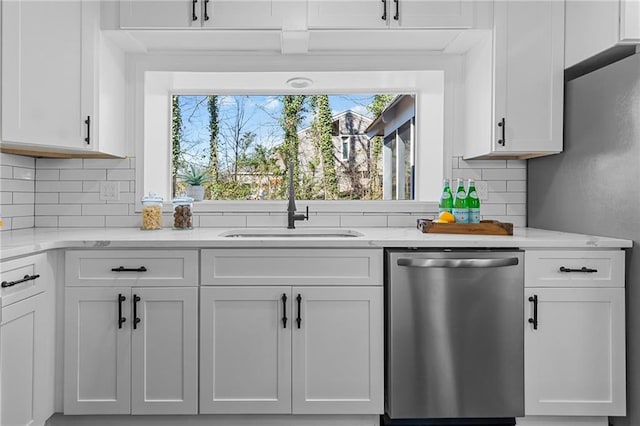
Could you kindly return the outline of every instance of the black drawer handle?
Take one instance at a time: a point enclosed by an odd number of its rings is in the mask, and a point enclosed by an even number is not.
[[[91,132],[91,123],[90,116],[87,116],[86,120],[83,122],[86,124],[87,130],[87,137],[84,139],[87,144],[90,144]]]
[[[562,265],[559,269],[560,272],[571,272],[590,273],[595,273],[599,271],[596,269],[589,268],[585,267],[583,267],[579,269],[575,269],[567,268],[563,266]]]
[[[196,7],[198,0],[192,0],[192,21],[196,21],[198,18],[197,14],[196,13]]]
[[[204,3],[204,21],[208,21],[210,18],[208,14],[208,4],[210,0],[205,0]]]
[[[533,325],[533,329],[537,331],[538,325],[538,297],[537,295],[533,295],[528,298],[528,301],[533,303],[533,318],[528,318],[528,322]]]
[[[298,311],[297,314],[296,322],[297,324],[297,328],[300,329],[301,327],[302,318],[301,317],[301,302],[302,298],[300,294],[298,294],[296,298]]]
[[[383,5],[383,14],[381,17],[382,20],[385,21],[387,20],[387,0],[381,0],[381,1]]]
[[[286,328],[288,319],[287,320],[286,308],[286,304],[287,298],[286,294],[283,293],[281,298],[282,302],[283,310],[283,316],[282,318],[283,328]]]
[[[1,286],[3,288],[11,287],[16,285],[22,283],[39,278],[40,277],[39,273],[34,275],[25,275],[22,279],[10,282],[6,281],[2,281]]]
[[[126,299],[125,295],[119,294],[118,297],[118,328],[121,329],[124,322],[126,322],[126,318],[122,316],[122,304]]]
[[[501,127],[501,139],[498,140],[498,144],[503,146],[504,147],[506,143],[506,135],[505,137],[506,131],[506,125],[505,118],[502,118],[500,122],[498,122],[498,126]]]
[[[395,6],[395,14],[393,17],[394,20],[398,21],[399,19],[399,0],[394,0]]]
[[[111,271],[116,272],[146,272],[147,270],[148,269],[144,266],[142,266],[138,268],[126,268],[122,266],[117,267],[119,268],[112,268]]]
[[[137,314],[137,304],[141,299],[138,295],[134,294],[133,297],[133,318],[134,316],[133,323],[133,329],[137,329],[137,326],[141,321]]]

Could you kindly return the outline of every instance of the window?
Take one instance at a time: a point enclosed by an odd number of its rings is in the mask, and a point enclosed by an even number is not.
[[[304,76],[313,82],[312,89],[287,88],[286,82],[298,73],[276,71],[266,72],[213,72],[173,71],[174,64],[170,59],[153,60],[149,58],[142,61],[136,72],[138,98],[140,103],[135,112],[143,119],[132,121],[135,125],[136,145],[136,198],[153,191],[168,200],[174,195],[174,175],[172,170],[171,133],[172,119],[171,108],[173,96],[257,96],[314,95],[330,93],[347,96],[371,93],[404,94],[407,100],[411,99],[414,105],[413,141],[411,156],[413,162],[411,173],[404,173],[412,179],[411,185],[402,184],[403,188],[410,188],[403,198],[397,196],[386,200],[407,200],[431,201],[438,199],[442,177],[451,163],[442,159],[448,144],[444,142],[444,128],[453,129],[451,118],[445,123],[445,90],[453,97],[453,86],[444,84],[445,69],[456,71],[457,62],[436,64],[433,69],[418,71],[329,71],[303,72]],[[258,200],[275,199],[249,190],[245,198],[217,198],[223,201],[207,201],[199,203],[198,210],[202,212],[239,211],[269,211],[277,205]],[[354,158],[355,147],[362,147],[365,157],[372,158],[378,149],[380,158],[384,155],[382,142],[391,132],[386,111],[382,128],[367,127],[360,141],[352,138],[350,145],[350,158]],[[348,204],[356,197],[343,197],[347,202],[336,200],[312,204],[317,211],[379,211],[414,211],[407,205],[392,205],[386,207],[373,203]],[[337,179],[340,187],[362,180],[383,180],[381,159],[378,171],[352,167],[351,173]],[[332,134],[336,137],[335,156],[339,163],[349,163],[342,159],[341,133],[334,120]],[[393,122],[404,123],[413,117],[404,117],[405,112],[395,117]],[[281,167],[278,181],[282,181],[284,168]],[[205,162],[206,152],[200,152],[201,161]],[[376,149],[375,139],[381,141]],[[382,196],[370,200],[383,200]],[[341,111],[332,111],[333,115]]]
[[[405,175],[396,171],[397,164],[393,164],[393,170],[387,170],[383,158],[386,154],[379,131],[387,125],[375,126],[374,123],[397,122],[395,114],[406,114],[396,106],[399,102],[414,111],[415,95],[402,94],[272,95],[197,95],[172,95],[171,160],[172,197],[188,192],[190,184],[202,185],[205,191],[205,200],[275,200],[287,198],[289,163],[295,164],[294,186],[297,198],[309,200],[364,200],[413,199],[413,192],[405,190],[398,196],[389,197],[382,189],[390,184],[398,178],[403,179]],[[204,176],[201,182],[196,182],[196,176]],[[407,135],[409,145],[414,140]],[[406,157],[402,152],[401,161]]]

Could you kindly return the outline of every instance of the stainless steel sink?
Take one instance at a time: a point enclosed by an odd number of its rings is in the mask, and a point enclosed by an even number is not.
[[[364,234],[348,229],[239,229],[223,232],[220,236],[232,238],[341,238],[360,237]]]

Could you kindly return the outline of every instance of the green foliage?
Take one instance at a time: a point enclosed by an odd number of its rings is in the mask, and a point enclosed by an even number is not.
[[[214,183],[218,180],[218,144],[219,124],[218,109],[217,96],[213,95],[208,97],[209,127],[209,134],[210,138],[209,147],[209,154],[208,171]]]
[[[375,136],[371,141],[371,163],[369,185],[370,199],[382,199],[382,183],[379,176],[378,162],[382,151],[383,141],[380,136]],[[373,114],[374,118],[378,117],[391,103],[395,98],[395,95],[385,94],[375,94],[371,104],[366,107]]]
[[[315,97],[317,129],[318,133],[323,172],[324,184],[324,199],[338,199],[338,187],[335,162],[335,149],[332,134],[332,122],[333,122],[328,95],[319,95]]]
[[[172,147],[172,156],[171,160],[172,176],[174,176],[174,187],[175,189],[175,178],[177,175],[179,169],[184,168],[185,162],[182,156],[181,143],[183,136],[183,128],[180,105],[178,96],[173,95],[172,98],[172,131],[171,135]],[[174,196],[176,195],[175,190],[174,191]]]
[[[191,164],[185,172],[179,174],[179,176],[186,184],[194,186],[202,186],[206,182],[209,177],[209,173],[204,169],[200,169]]]

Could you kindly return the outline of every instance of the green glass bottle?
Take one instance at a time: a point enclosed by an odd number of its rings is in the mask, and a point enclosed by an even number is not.
[[[467,205],[469,209],[469,223],[480,223],[480,201],[475,187],[475,183],[474,179],[468,179],[467,194],[466,199],[467,201]]]
[[[439,204],[439,214],[445,211],[452,213],[453,205],[453,198],[450,187],[449,179],[443,179],[443,187]]]
[[[457,223],[468,223],[469,215],[469,211],[467,203],[467,198],[466,193],[462,179],[457,179],[457,188],[454,196],[453,207],[452,212],[454,216]]]

